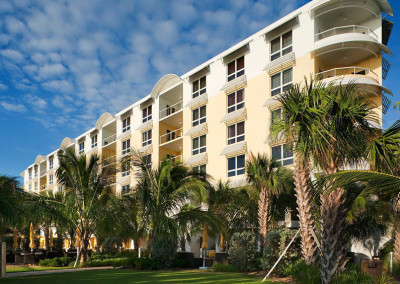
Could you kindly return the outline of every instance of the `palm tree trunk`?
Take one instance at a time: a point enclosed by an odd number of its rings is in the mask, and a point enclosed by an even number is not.
[[[260,194],[258,206],[258,215],[259,227],[261,243],[261,251],[262,253],[265,246],[266,246],[267,236],[269,229],[269,225],[271,217],[269,213],[270,202],[267,190],[263,187],[260,192]]]
[[[321,199],[321,223],[322,227],[321,242],[321,249],[322,253],[321,262],[321,276],[323,284],[328,284],[334,275],[343,264],[345,253],[345,244],[346,238],[344,237],[345,231],[345,220],[344,197],[344,192],[343,188],[337,188],[331,191],[329,183],[325,188],[326,193],[322,194]],[[325,172],[329,174],[337,172],[337,167],[332,167]]]
[[[300,225],[301,241],[301,245],[302,255],[305,262],[309,265],[314,264],[318,256],[317,246],[312,233],[312,229],[313,231],[315,226],[314,218],[312,212],[312,194],[311,189],[309,185],[310,181],[310,176],[309,163],[304,160],[301,154],[296,154],[295,159],[295,171],[294,175],[297,206],[299,221]]]
[[[186,245],[185,247],[186,243],[186,239],[183,235],[180,239],[180,247],[182,252],[185,252],[186,250]]]
[[[45,249],[48,250],[49,250],[49,227],[46,225],[44,225],[44,229],[45,245]]]
[[[393,257],[393,261],[396,263],[400,263],[400,222],[396,222],[394,230],[394,244]]]

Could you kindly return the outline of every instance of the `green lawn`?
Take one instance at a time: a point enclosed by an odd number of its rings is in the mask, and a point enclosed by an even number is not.
[[[52,270],[56,270],[72,268],[70,267],[51,267],[33,266],[7,266],[6,271],[7,273],[20,272],[35,271]]]
[[[142,271],[123,269],[114,269],[112,270],[102,270],[60,273],[33,276],[19,277],[11,277],[0,280],[0,283],[11,283],[15,284],[22,283],[33,284],[38,283],[42,284],[47,283],[55,283],[60,284],[64,283],[68,284],[77,283],[110,283],[114,284],[123,283],[201,283],[235,283],[239,284],[248,283],[260,283],[263,277],[254,276],[238,273],[218,273],[195,270],[167,271]]]

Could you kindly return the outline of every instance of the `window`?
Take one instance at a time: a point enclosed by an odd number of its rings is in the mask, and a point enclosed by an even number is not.
[[[244,107],[244,89],[242,89],[230,94],[229,94],[227,98],[228,102],[228,113],[235,111]]]
[[[143,159],[144,163],[149,166],[151,165],[151,154],[149,154],[143,157]]]
[[[81,142],[79,145],[79,154],[85,153],[84,152],[84,142]]]
[[[130,175],[130,171],[128,170],[126,170],[122,172],[122,177],[124,177]]]
[[[242,57],[238,58],[235,60],[234,60],[228,64],[228,81],[230,81],[245,74],[244,57],[243,55]]]
[[[206,151],[206,135],[201,135],[203,136],[193,138],[192,141],[192,155],[196,155],[200,153],[202,153]]]
[[[199,108],[193,110],[192,115],[192,125],[193,127],[206,122],[206,106],[203,106]]]
[[[97,135],[95,135],[91,137],[91,147],[93,148],[97,146]]]
[[[293,164],[293,145],[291,144],[284,144],[280,145],[272,147],[272,157],[276,159],[281,162],[284,166]]]
[[[245,172],[245,155],[240,155],[234,157],[228,158],[228,177],[230,177],[244,174]]]
[[[228,126],[228,145],[236,143],[244,140],[245,138],[245,122],[242,122]]]
[[[152,131],[151,129],[142,133],[142,145],[143,147],[152,143]]]
[[[130,116],[128,117],[124,119],[123,119],[122,123],[123,125],[122,124],[123,128],[122,131],[123,133],[129,130],[130,130]]]
[[[206,75],[198,80],[194,81],[192,85],[192,98],[195,98],[202,94],[206,93]]]
[[[143,116],[142,114],[143,119],[142,121],[143,123],[147,121],[152,119],[152,105],[148,105],[150,106],[144,108],[142,111]]]
[[[38,182],[35,182],[35,191],[39,190],[38,189]]]
[[[62,192],[62,186],[59,186],[58,189],[59,192]]]
[[[277,119],[282,117],[282,109],[280,108],[278,109],[272,110],[271,113],[271,129],[272,127],[272,126]]]
[[[204,173],[205,175],[206,171],[206,165],[201,165],[193,167],[193,172]]]
[[[129,184],[127,185],[123,185],[122,188],[122,193],[128,193],[130,190],[130,185]]]
[[[29,184],[29,191],[30,193],[32,189],[32,185],[30,184]]]
[[[128,139],[122,142],[122,154],[126,154],[130,152],[130,139]]]
[[[280,94],[289,90],[293,83],[293,68],[290,68],[271,76],[271,96],[274,96]]]
[[[271,41],[271,61],[278,59],[278,58],[291,52],[292,50],[292,31],[290,31],[278,37]]]
[[[54,159],[52,158],[50,159],[49,160],[49,169],[53,169],[54,165]]]
[[[53,184],[53,175],[52,173],[49,177],[49,183],[50,185]]]
[[[34,176],[37,177],[38,175],[38,169],[35,165],[34,172]]]
[[[29,169],[28,171],[29,175],[29,179],[32,179],[32,169]]]

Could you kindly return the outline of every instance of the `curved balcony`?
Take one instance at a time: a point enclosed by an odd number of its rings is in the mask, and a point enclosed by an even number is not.
[[[340,84],[345,85],[351,82],[357,83],[359,85],[363,86],[359,89],[365,92],[375,94],[383,92],[393,95],[391,91],[380,84],[380,79],[377,73],[368,68],[358,67],[353,67],[346,67],[336,68],[321,72],[315,75],[316,78],[323,81],[327,83],[331,83],[331,82]]]
[[[335,27],[316,34],[315,37],[315,42],[334,36],[343,34],[347,34],[351,33],[368,35],[377,41],[379,40],[378,36],[371,28],[363,26],[355,25],[347,25],[349,26],[345,26]]]

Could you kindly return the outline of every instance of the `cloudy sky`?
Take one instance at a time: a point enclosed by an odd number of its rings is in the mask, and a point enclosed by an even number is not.
[[[222,1],[208,0],[175,0],[171,1],[151,0],[118,0],[114,1],[100,0],[81,1],[35,0],[0,0],[0,174],[18,175],[27,166],[33,162],[37,154],[47,154],[56,149],[65,136],[75,137],[93,126],[99,115],[106,111],[115,113],[149,93],[159,78],[168,73],[182,74],[304,4],[308,0],[261,0],[257,1],[239,0]],[[400,63],[395,51],[391,61],[393,65],[386,85],[397,95],[393,73],[400,70]],[[400,41],[395,28],[389,46],[394,46]],[[387,118],[387,125],[398,117],[398,113],[391,111]]]

